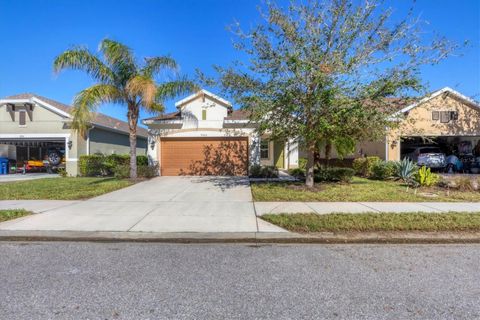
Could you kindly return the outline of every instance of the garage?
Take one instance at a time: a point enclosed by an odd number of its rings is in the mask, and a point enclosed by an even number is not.
[[[0,139],[0,158],[8,159],[8,167],[6,172],[11,174],[16,173],[45,172],[53,173],[61,168],[65,169],[65,139],[37,138],[28,139],[24,138],[16,139]]]
[[[247,175],[248,169],[248,138],[244,137],[227,137],[195,138],[190,137],[188,138],[161,138],[160,143],[159,154],[161,175],[166,176],[189,175],[211,175],[234,176],[242,176]]]
[[[457,173],[470,173],[475,174],[480,173],[480,136],[432,136],[418,137],[402,137],[401,142],[401,158],[407,158],[438,171],[444,172]],[[422,159],[419,162],[419,157]]]

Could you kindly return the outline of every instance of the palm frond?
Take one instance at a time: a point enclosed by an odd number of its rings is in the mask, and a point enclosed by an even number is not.
[[[173,58],[166,56],[159,56],[161,57],[157,57],[147,58],[145,59],[146,63],[145,67],[141,70],[142,74],[151,77],[158,73],[163,69],[167,69],[175,71],[179,68],[176,62]]]
[[[105,59],[110,66],[114,69],[119,70],[124,69],[135,70],[136,68],[135,58],[134,57],[131,49],[127,46],[119,42],[109,39],[105,39],[100,42],[99,49],[103,54]]]
[[[184,77],[180,79],[173,81],[163,83],[157,87],[156,100],[158,102],[162,102],[168,99],[171,99],[181,95],[193,92],[199,90],[198,85],[194,82]]]
[[[113,71],[107,66],[94,54],[90,52],[85,48],[78,47],[66,51],[56,57],[53,64],[54,72],[57,73],[65,69],[82,70],[84,71],[97,81],[109,83],[113,81],[114,77]]]
[[[133,97],[138,95],[141,99],[141,103],[144,107],[149,108],[155,103],[155,99],[157,88],[154,80],[150,77],[141,75],[137,75],[128,81],[127,86],[126,84],[126,89],[129,95]]]
[[[72,128],[82,134],[84,134],[92,119],[92,112],[95,111],[98,106],[103,103],[120,103],[124,102],[124,98],[121,92],[115,86],[106,84],[97,84],[81,91],[74,99],[74,106],[72,112],[73,119],[72,124]]]

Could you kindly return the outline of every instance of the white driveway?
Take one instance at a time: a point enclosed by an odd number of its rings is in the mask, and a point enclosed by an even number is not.
[[[77,231],[124,231],[147,232],[250,232],[265,231],[274,232],[283,230],[260,220],[257,222],[249,183],[247,178],[235,177],[159,177],[145,182],[88,200],[44,211],[43,213],[0,224],[0,230]]]

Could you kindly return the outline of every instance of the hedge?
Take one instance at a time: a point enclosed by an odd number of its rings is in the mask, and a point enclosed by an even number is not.
[[[92,155],[82,155],[79,159],[79,168],[81,176],[111,176],[116,174],[120,170],[119,167],[124,167],[122,168],[125,172],[125,167],[130,167],[130,157],[128,154],[124,155],[114,154],[109,155],[97,154]],[[138,168],[143,167],[139,170],[139,176],[145,176],[140,174],[145,172],[149,169],[142,169],[144,167],[148,167],[148,157],[144,155],[137,155],[137,164]],[[147,175],[152,175],[149,171]],[[117,175],[121,176],[125,175]]]

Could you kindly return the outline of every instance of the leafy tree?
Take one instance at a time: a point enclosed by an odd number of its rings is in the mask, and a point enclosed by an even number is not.
[[[94,79],[97,83],[79,92],[74,99],[73,118],[72,127],[84,135],[93,116],[91,112],[96,110],[98,106],[104,103],[114,103],[127,107],[127,116],[129,128],[130,154],[130,178],[137,178],[136,150],[137,138],[137,128],[140,110],[143,109],[150,112],[164,112],[163,102],[167,99],[172,98],[195,89],[195,84],[182,76],[172,81],[166,81],[159,84],[154,80],[162,71],[167,70],[175,72],[178,68],[176,61],[170,57],[166,56],[151,57],[147,58],[141,63],[136,60],[131,49],[122,43],[105,38],[99,45],[100,56],[82,47],[76,47],[61,54],[54,60],[53,66],[56,73],[66,69],[83,70]]]
[[[412,10],[401,20],[395,23],[392,15],[393,9],[385,8],[381,0],[334,0],[328,1],[310,0],[291,3],[286,9],[268,1],[262,14],[264,21],[248,31],[244,31],[237,22],[231,29],[238,36],[235,45],[246,57],[243,62],[238,61],[229,67],[216,67],[220,77],[219,81],[225,92],[229,94],[251,114],[251,120],[258,122],[260,131],[268,131],[275,137],[289,138],[300,137],[308,154],[306,185],[313,186],[314,154],[319,151],[319,142],[330,148],[335,147],[342,153],[346,153],[360,140],[373,140],[383,136],[387,125],[393,125],[389,120],[392,97],[403,97],[414,92],[420,92],[424,87],[421,82],[419,67],[426,64],[435,64],[449,55],[458,46],[437,36],[426,40],[420,37],[422,30],[421,25],[412,15]]]

